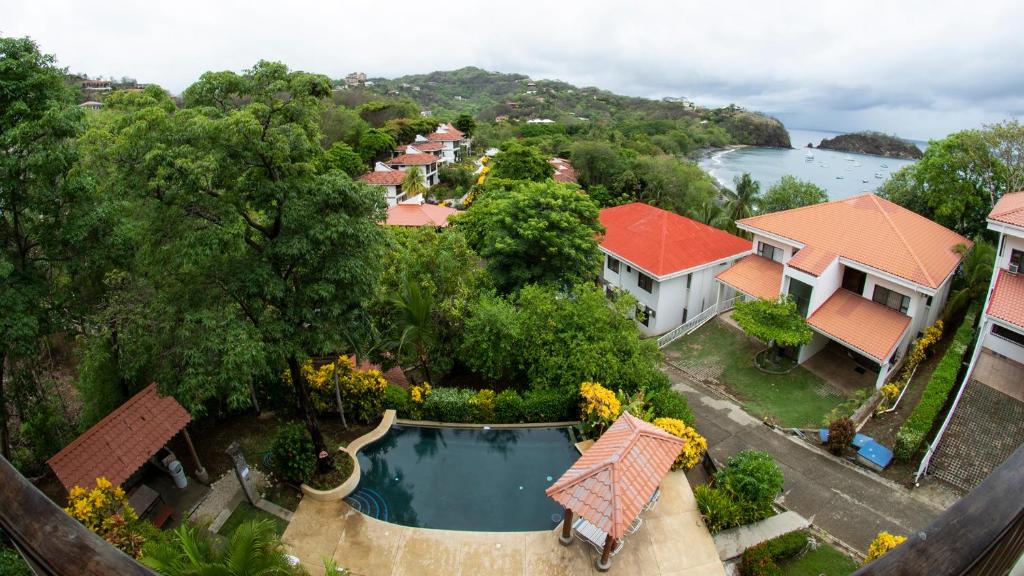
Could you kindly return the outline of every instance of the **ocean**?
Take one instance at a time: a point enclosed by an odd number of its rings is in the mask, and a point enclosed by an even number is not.
[[[717,151],[699,162],[700,166],[723,185],[732,188],[734,178],[747,171],[761,186],[761,192],[765,191],[785,175],[793,175],[799,179],[812,182],[826,190],[832,200],[849,197],[865,192],[874,192],[897,170],[914,162],[877,156],[804,148],[809,142],[817,146],[822,140],[840,134],[835,132],[791,129],[789,133],[794,149],[764,148],[752,147]],[[927,144],[920,142],[914,142],[923,150]],[[807,152],[813,153],[813,160],[806,157]]]

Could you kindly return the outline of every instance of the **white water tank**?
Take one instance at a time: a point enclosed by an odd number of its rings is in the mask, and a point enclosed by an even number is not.
[[[178,460],[173,460],[168,465],[168,470],[177,488],[183,489],[187,486],[188,480],[182,465]]]

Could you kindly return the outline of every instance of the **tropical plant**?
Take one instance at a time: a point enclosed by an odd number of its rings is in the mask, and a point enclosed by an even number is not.
[[[784,478],[780,468],[768,452],[754,450],[744,450],[729,458],[724,469],[715,476],[715,486],[733,495],[744,507],[743,522],[750,522],[760,520],[774,513],[772,506],[775,498],[782,490]]]
[[[785,295],[776,300],[768,300],[756,299],[737,303],[732,317],[746,334],[767,343],[770,348],[768,356],[776,361],[782,354],[781,346],[799,346],[809,343],[813,337],[813,333],[793,301]]]
[[[427,189],[424,179],[422,170],[417,166],[412,166],[407,169],[401,185],[402,192],[409,198],[426,193]]]
[[[511,180],[527,180],[537,182],[542,182],[551,178],[554,173],[554,167],[549,163],[547,158],[536,148],[512,141],[503,145],[500,153],[495,156],[491,165],[493,177]]]
[[[464,133],[467,137],[472,135],[477,126],[476,122],[472,115],[466,113],[462,113],[453,121],[452,125],[458,130]]]
[[[725,229],[731,227],[731,221],[728,215],[725,211],[714,198],[705,198],[699,205],[687,211],[687,216],[696,221],[718,228]]]
[[[694,487],[694,495],[706,527],[713,535],[725,529],[737,526],[742,524],[740,506],[733,496],[725,491],[707,484],[702,484]]]
[[[471,409],[472,421],[479,423],[491,423],[495,422],[496,413],[495,409],[496,395],[494,391],[489,389],[483,389],[476,392],[469,401]]]
[[[758,211],[762,213],[769,213],[811,205],[827,201],[829,196],[825,190],[811,182],[800,180],[791,175],[783,175],[779,182],[773,184],[759,200]]]
[[[735,222],[741,219],[749,217],[757,213],[760,196],[760,184],[751,177],[750,173],[745,173],[734,178],[734,190],[723,188],[723,194],[725,198],[724,209],[726,215],[732,222],[735,229]]]
[[[707,450],[707,441],[697,431],[680,420],[669,418],[658,418],[653,421],[653,424],[673,435],[684,440],[684,447],[672,465],[673,470],[681,469],[686,470],[692,468],[701,462]]]
[[[631,392],[627,392],[621,389],[616,392],[616,396],[619,402],[622,407],[622,411],[627,411],[636,418],[648,422],[653,421],[655,414],[653,407],[648,402],[646,390],[642,387],[637,390]]]
[[[949,296],[946,311],[947,317],[966,308],[970,302],[983,300],[989,285],[996,256],[995,248],[980,236],[975,239],[973,249],[962,244],[956,245],[955,250],[962,258],[960,269],[959,288],[951,292]]]
[[[398,313],[396,320],[396,327],[399,333],[398,340],[390,345],[398,357],[413,359],[415,363],[409,366],[421,368],[427,381],[434,381],[431,371],[431,356],[430,352],[436,338],[435,327],[433,294],[405,276],[402,282],[402,289],[392,302]]]
[[[268,519],[242,523],[226,542],[220,543],[213,534],[203,526],[184,523],[170,533],[170,537],[163,542],[147,545],[143,550],[142,563],[165,576],[184,576],[209,575],[240,576],[254,575],[277,576],[299,576],[307,573],[301,567],[292,565],[276,532],[275,524]]]
[[[301,424],[293,423],[283,426],[277,433],[271,447],[271,464],[274,471],[279,477],[292,484],[297,485],[307,482],[316,468],[317,460],[308,432]]]
[[[581,418],[584,433],[592,437],[599,437],[618,416],[622,409],[620,402],[615,393],[595,382],[584,382],[580,387],[580,395],[583,401],[581,412]]]
[[[882,531],[876,537],[869,546],[868,552],[864,563],[867,564],[881,557],[897,546],[905,542],[907,538],[904,536],[890,534],[888,531]]]
[[[119,486],[115,487],[105,477],[100,477],[95,480],[95,487],[88,490],[79,486],[72,487],[68,495],[68,504],[65,511],[91,531],[130,556],[138,558],[142,552],[145,539],[142,526],[123,489]]]

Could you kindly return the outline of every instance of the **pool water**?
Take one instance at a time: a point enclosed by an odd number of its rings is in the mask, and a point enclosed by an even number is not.
[[[544,494],[544,490],[562,475],[579,457],[568,428],[443,428],[395,425],[380,440],[362,449],[358,456],[362,471],[358,489],[345,500],[362,512],[386,521],[408,526],[469,531],[530,531],[551,529],[561,520],[562,508]]]

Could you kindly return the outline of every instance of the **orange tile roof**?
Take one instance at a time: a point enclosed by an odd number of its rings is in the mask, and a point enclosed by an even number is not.
[[[809,325],[829,337],[854,348],[866,354],[881,363],[887,360],[904,335],[910,323],[910,317],[844,289],[840,288],[806,320]]]
[[[986,312],[989,316],[1002,320],[1024,329],[1024,274],[1011,274],[1008,270],[1000,269],[990,298],[989,306]]]
[[[402,184],[406,175],[405,172],[398,170],[392,170],[390,171],[377,171],[365,173],[359,177],[359,180],[365,182],[376,185],[387,186],[397,186]]]
[[[614,538],[621,539],[630,525],[638,516],[684,447],[684,441],[625,412],[609,428],[556,482],[546,489],[546,494],[564,507],[584,518]]]
[[[741,254],[751,249],[750,241],[674,213],[642,203],[632,203],[624,205],[601,209],[599,218],[606,231],[601,242],[601,247],[654,275],[663,276]]]
[[[813,246],[807,246],[801,250],[787,262],[787,265],[810,274],[816,277],[823,273],[828,266],[839,256],[835,253]]]
[[[456,132],[449,132],[451,131],[443,133],[439,132],[435,132],[427,135],[428,140],[441,142],[446,141],[458,141],[463,139],[464,135],[460,133]]]
[[[410,146],[421,152],[428,152],[441,151],[443,148],[443,142],[414,142],[406,145],[400,145],[395,149],[403,154],[407,152]]]
[[[1004,194],[996,204],[987,218],[999,222],[1024,227],[1024,191]]]
[[[758,255],[748,255],[717,275],[716,279],[747,295],[766,300],[776,300],[780,295],[783,265]]]
[[[449,217],[461,212],[452,208],[424,203],[425,204],[399,204],[388,209],[386,224],[394,226],[424,226],[447,227],[449,223]]]
[[[571,183],[577,183],[577,175],[574,169],[568,161],[560,158],[554,158],[549,160],[549,163],[555,168],[555,172],[553,178],[556,182]]]
[[[50,459],[48,463],[64,486],[69,490],[75,486],[92,486],[98,477],[105,477],[115,485],[121,484],[139,469],[154,454],[189,423],[192,417],[173,397],[160,396],[154,384],[150,384],[80,436]]]
[[[747,218],[738,222],[749,228],[762,231],[835,253],[844,258],[855,261],[929,288],[938,288],[959,264],[961,257],[954,249],[959,244],[972,245],[971,241],[913,212],[872,194],[865,194],[845,199]]]
[[[386,162],[389,166],[394,165],[426,165],[438,162],[438,158],[431,154],[421,153],[419,154],[402,154]]]

